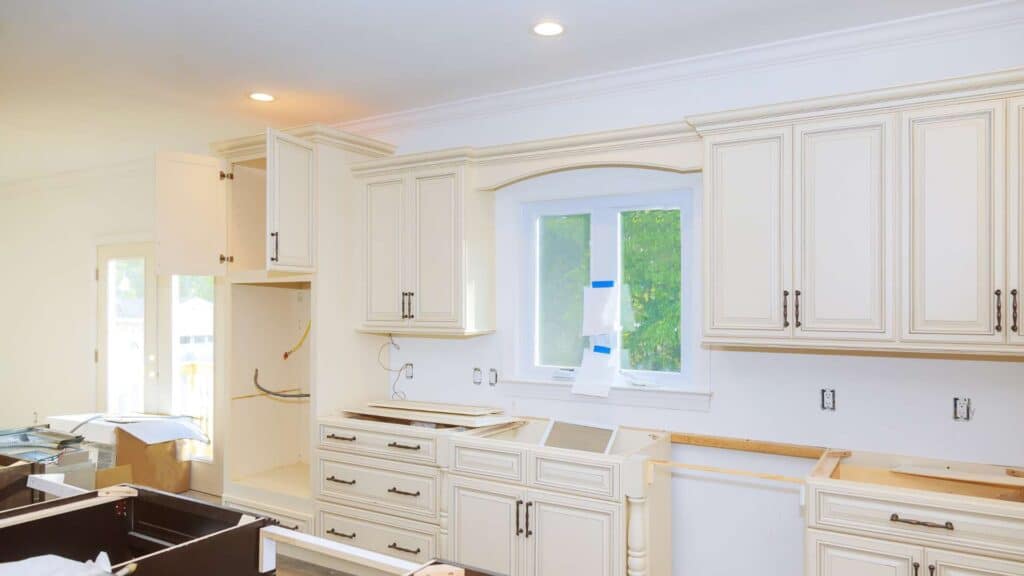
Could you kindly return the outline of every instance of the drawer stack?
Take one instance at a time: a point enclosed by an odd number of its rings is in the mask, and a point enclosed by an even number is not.
[[[428,561],[436,557],[439,549],[439,508],[441,496],[441,473],[437,456],[438,430],[351,418],[323,420],[318,427],[319,438],[314,477],[316,495],[315,512],[316,534],[321,537],[411,561]]]

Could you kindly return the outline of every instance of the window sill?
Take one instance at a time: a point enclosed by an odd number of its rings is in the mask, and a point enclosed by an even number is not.
[[[712,392],[708,390],[695,390],[664,388],[641,388],[621,386],[612,386],[608,397],[597,397],[571,393],[572,383],[548,380],[521,378],[501,379],[499,386],[506,395],[511,397],[549,400],[604,405],[612,405],[706,412],[710,410]]]

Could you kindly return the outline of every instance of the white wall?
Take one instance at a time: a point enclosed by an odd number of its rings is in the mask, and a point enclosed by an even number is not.
[[[495,367],[505,374],[512,368],[503,362],[510,326],[499,323],[497,334],[463,341],[443,339],[400,339],[401,350],[392,355],[390,364],[415,363],[415,379],[400,381],[410,399],[496,404],[524,414],[555,416],[721,435],[1013,465],[1024,465],[1024,444],[1015,438],[1024,410],[1024,364],[1017,362],[889,356],[756,352],[714,350],[710,355],[711,406],[709,411],[684,411],[517,397],[506,386],[472,385],[472,367]],[[914,22],[907,37],[897,28],[878,28],[678,64],[676,76],[640,71],[625,86],[608,78],[505,95],[346,125],[398,145],[403,152],[467,145],[486,145],[679,120],[690,114],[967,75],[1024,65],[1024,5],[1013,1],[940,22]],[[782,488],[716,478],[712,481],[678,476],[674,486],[675,574],[691,576],[744,573],[799,574],[802,570],[802,525],[799,495]],[[810,462],[678,447],[676,458],[800,474],[809,470]],[[969,395],[976,409],[975,420],[963,424],[951,421],[951,406],[954,395]],[[817,407],[821,387],[836,388],[838,411],[826,414]],[[386,376],[381,370],[376,386],[386,395]],[[498,236],[498,246],[518,239]],[[507,303],[508,287],[497,298]],[[499,211],[498,220],[516,217]],[[859,51],[857,37],[865,39]]]
[[[139,161],[19,183],[0,188],[0,260],[3,264],[3,280],[0,284],[0,404],[0,427],[30,424],[51,415],[94,410],[96,400],[94,350],[96,338],[96,285],[94,273],[99,242],[151,239],[153,220],[152,171],[148,162]]]

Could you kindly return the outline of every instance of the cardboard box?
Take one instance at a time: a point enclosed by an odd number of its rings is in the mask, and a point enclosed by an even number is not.
[[[24,461],[4,455],[0,455],[0,511],[33,503],[33,491],[27,487],[27,479],[30,474],[37,473],[36,469],[38,465],[31,462]]]
[[[116,466],[131,466],[130,477],[133,483],[173,493],[181,493],[190,489],[191,462],[179,460],[178,438],[161,442],[148,443],[122,428],[116,428],[115,433],[116,444],[115,453]]]

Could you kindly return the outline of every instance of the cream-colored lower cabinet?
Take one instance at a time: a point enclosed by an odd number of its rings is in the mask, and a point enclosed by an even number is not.
[[[836,533],[808,530],[806,548],[807,559],[806,576],[918,576],[924,560],[924,551],[922,547]]]
[[[1024,563],[1006,561],[942,550],[926,549],[925,553],[927,572],[921,571],[928,576],[1019,576],[1024,575]]]
[[[451,482],[451,556],[456,562],[511,576],[558,576],[576,573],[598,576],[610,576],[625,573],[623,549],[625,540],[621,505],[589,499],[553,494],[469,478],[453,478]]]

